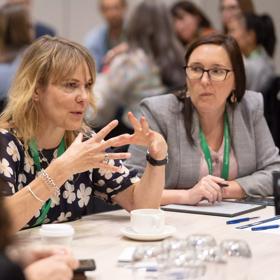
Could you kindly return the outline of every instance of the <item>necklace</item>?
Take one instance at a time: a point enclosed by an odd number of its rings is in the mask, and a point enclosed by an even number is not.
[[[41,163],[46,162],[48,166],[50,163],[45,155],[44,156],[43,150],[38,150],[39,154],[39,158]]]

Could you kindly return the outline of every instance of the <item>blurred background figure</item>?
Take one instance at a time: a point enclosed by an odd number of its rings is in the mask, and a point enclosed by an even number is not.
[[[0,100],[1,106],[0,110],[2,110],[7,96],[10,85],[19,64],[21,55],[24,49],[33,41],[34,35],[34,31],[30,15],[25,5],[19,4],[4,4],[0,9]]]
[[[276,43],[276,37],[274,25],[271,17],[268,14],[258,15],[250,13],[245,13],[231,19],[228,24],[228,32],[236,39],[243,54],[246,73],[246,88],[252,90],[261,92],[266,88],[268,84],[275,75],[275,69],[272,60]]]
[[[244,13],[255,13],[255,8],[253,2],[253,0],[220,0],[220,8],[222,19],[222,24],[224,32],[227,32],[227,25],[230,20],[234,17],[235,17]]]
[[[98,73],[102,69],[104,57],[109,50],[123,42],[125,37],[124,34],[124,25],[125,17],[127,6],[126,0],[99,0],[99,4],[100,10],[106,23],[92,30],[86,37],[85,41],[85,45],[89,50],[91,54],[94,58],[96,62],[96,66]]]
[[[182,69],[184,52],[180,43],[177,39],[173,27],[171,18],[168,9],[161,1],[153,0],[145,0],[136,7],[128,22],[126,31],[127,47],[117,54],[111,61],[106,72],[98,75],[95,88],[94,89],[97,96],[97,103],[99,119],[96,120],[100,127],[112,119],[116,118],[123,122],[124,126],[124,130],[129,131],[129,125],[126,116],[126,111],[131,111],[138,117],[138,103],[145,97],[161,94],[167,91],[175,88],[184,86],[185,82],[184,72]],[[118,135],[120,132],[115,130]]]
[[[56,36],[56,31],[50,26],[44,23],[36,21],[37,22],[33,22],[33,24],[35,32],[35,38],[38,38],[44,35]],[[21,4],[26,5],[26,6],[30,13],[31,13],[31,10],[32,0],[7,0],[6,2],[10,4]]]
[[[189,1],[180,1],[176,3],[171,7],[171,12],[173,19],[176,33],[179,39],[185,47],[192,41],[202,36],[205,36],[215,32],[210,21],[204,13],[193,3]]]

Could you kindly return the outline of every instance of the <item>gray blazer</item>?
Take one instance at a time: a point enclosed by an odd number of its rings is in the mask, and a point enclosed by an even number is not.
[[[226,106],[229,118],[232,143],[238,165],[238,176],[236,180],[248,195],[261,195],[263,196],[272,195],[273,191],[272,184],[272,171],[276,170],[280,171],[280,158],[263,115],[263,105],[262,94],[250,91],[246,91],[246,93],[241,101],[233,111],[230,106]],[[200,149],[200,144],[198,135],[199,127],[198,117],[195,111],[194,116],[193,137],[196,145],[192,146],[187,140],[182,111],[183,105],[172,93],[167,95],[144,99],[141,103],[142,114],[147,118],[151,128],[163,135],[168,144],[169,161],[166,168],[166,189],[174,189],[191,188],[198,182],[199,178],[201,154]],[[132,153],[132,158],[127,160],[126,165],[129,167],[133,167],[139,170],[139,175],[143,174],[146,163],[145,157],[146,153],[146,149],[139,146],[131,145],[128,151]]]

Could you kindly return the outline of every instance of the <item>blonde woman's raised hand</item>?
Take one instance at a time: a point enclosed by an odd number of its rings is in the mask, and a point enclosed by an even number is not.
[[[133,144],[146,146],[151,156],[155,159],[161,160],[165,158],[167,154],[167,144],[163,137],[158,133],[150,129],[147,120],[142,116],[139,122],[132,113],[128,113],[128,117],[134,130],[134,134],[125,134],[105,140],[103,139],[118,125],[118,121],[114,120],[97,133],[93,135],[87,140],[83,141],[83,135],[80,133],[62,156],[58,159],[66,166],[70,176],[73,174],[80,173],[95,168],[100,168],[112,172],[120,172],[120,167],[114,165],[114,159],[126,159],[130,157],[130,153],[122,153],[106,152],[107,149],[111,147],[117,147],[129,144]]]
[[[111,172],[116,172],[121,171],[119,167],[113,165],[115,159],[126,159],[130,157],[130,153],[122,153],[106,152],[106,150],[112,146],[119,146],[119,137],[115,137],[108,140],[103,139],[118,125],[118,121],[114,120],[97,133],[93,135],[87,140],[83,141],[83,135],[84,134],[80,133],[66,151],[57,159],[62,163],[69,172],[69,176],[78,173],[84,172],[91,169],[96,168],[101,168]]]
[[[166,142],[161,134],[150,129],[146,118],[142,116],[139,122],[136,118],[130,111],[128,115],[129,120],[134,130],[134,133],[130,135],[126,134],[114,137],[118,139],[112,139],[112,147],[114,141],[117,140],[114,145],[120,146],[130,144],[145,146],[149,152],[152,157],[159,160],[165,158],[167,154],[167,146]]]

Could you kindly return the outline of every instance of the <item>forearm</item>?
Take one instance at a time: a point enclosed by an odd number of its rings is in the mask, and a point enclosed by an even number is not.
[[[33,194],[28,190],[28,186],[29,186],[35,195],[43,201],[46,201],[53,195],[55,190],[49,187],[40,176],[33,180],[30,184],[22,189],[11,196],[5,199],[6,208],[7,207],[11,218],[13,229],[15,232],[19,230],[26,225],[37,212],[39,210],[42,208],[43,204],[42,202],[35,198]],[[46,170],[49,176],[54,180],[55,184],[59,187],[66,181],[68,176],[67,172],[63,172],[61,167],[63,163],[59,161],[55,160],[49,166]]]
[[[141,179],[137,184],[134,189],[133,199],[134,203],[133,208],[158,208],[160,205],[162,192],[164,188],[165,182],[165,166],[153,166],[148,163]]]
[[[188,189],[165,189],[162,194],[161,201],[161,205],[174,204],[191,204],[190,194]]]

